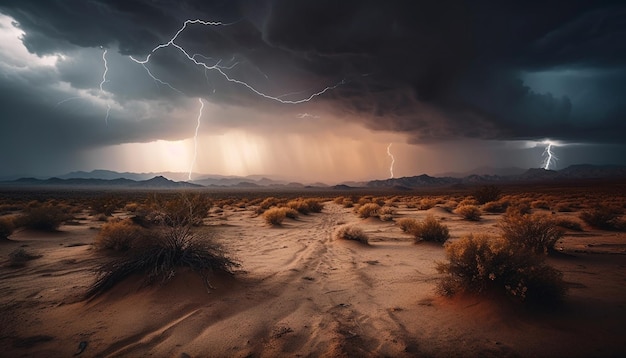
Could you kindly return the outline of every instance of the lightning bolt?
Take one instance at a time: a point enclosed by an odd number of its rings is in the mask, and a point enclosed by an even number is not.
[[[546,147],[542,155],[546,157],[542,162],[542,166],[545,170],[549,170],[551,165],[555,163],[558,159],[554,154],[552,151],[552,145],[556,145],[550,141],[545,141]]]
[[[300,119],[303,119],[308,117],[318,119],[316,118],[321,118],[317,115],[313,115],[305,112],[306,113],[298,113],[296,117]]]
[[[105,95],[104,94],[105,91],[104,91],[103,87],[106,82],[108,82],[107,78],[108,70],[108,64],[106,56],[108,49],[104,48],[101,46],[103,49],[102,57],[104,66],[104,72],[103,70],[102,80],[99,85],[100,90],[101,94]],[[108,126],[108,121],[110,113],[111,107],[110,103],[107,102],[107,109],[105,118],[105,122]]]
[[[221,22],[204,21],[199,19],[193,20],[186,20],[181,27],[170,40],[153,48],[144,60],[129,56],[131,60],[143,66],[151,77],[155,80],[170,87],[178,92],[182,93],[169,84],[156,78],[149,70],[146,65],[150,62],[151,56],[160,50],[171,46],[177,49],[190,61],[196,65],[202,67],[206,70],[215,71],[228,81],[242,86],[259,96],[264,98],[286,104],[298,104],[310,101],[314,98],[323,94],[330,90],[334,89],[341,85],[345,84],[345,79],[332,86],[329,86],[304,98],[297,100],[285,100],[277,96],[273,96],[262,92],[258,90],[251,85],[245,82],[232,77],[225,72],[225,67],[219,65],[220,60],[213,64],[208,64],[198,59],[198,57],[204,58],[206,62],[207,56],[190,55],[183,47],[176,43],[176,41],[189,25],[198,24],[205,26],[228,26],[235,23],[225,24]]]
[[[391,158],[391,162],[389,172],[390,170],[390,179],[392,179],[394,178],[393,167],[395,162],[395,158],[393,154],[391,153],[390,149],[393,143],[389,143],[389,144],[387,147],[387,155]]]
[[[194,135],[194,154],[192,162],[190,166],[188,176],[188,180],[192,180],[192,172],[196,162],[197,156],[198,134],[200,126],[200,121],[201,119],[204,106],[204,103],[201,98],[198,98],[199,103],[200,101],[200,106],[199,113],[197,118],[197,122]]]

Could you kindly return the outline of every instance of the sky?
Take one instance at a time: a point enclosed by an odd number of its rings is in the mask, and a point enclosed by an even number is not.
[[[548,169],[561,169],[573,164],[626,164],[626,5],[621,1],[528,1],[214,0],[50,0],[44,1],[0,0],[0,178],[59,175],[72,171],[101,169],[138,172],[183,172],[192,180],[206,174],[235,175],[269,175],[305,182],[335,182],[469,171],[477,167],[544,167],[548,143],[555,158]]]

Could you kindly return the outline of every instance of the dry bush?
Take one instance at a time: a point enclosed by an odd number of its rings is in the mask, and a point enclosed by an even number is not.
[[[208,200],[199,195],[195,195],[182,193],[176,197],[165,201],[161,201],[155,209],[161,213],[164,224],[170,227],[192,225],[197,226],[202,225],[202,220],[207,217],[211,204]]]
[[[354,203],[353,201],[349,199],[345,199],[343,202],[343,207],[346,208],[350,208],[354,207]]]
[[[64,212],[59,207],[47,204],[36,207],[31,207],[26,210],[25,214],[17,218],[16,221],[17,226],[30,228],[30,229],[46,231],[56,231],[64,221],[68,220],[72,217]]]
[[[364,197],[360,197],[356,203],[360,206],[362,206],[366,204],[374,202],[373,201],[373,197],[371,196],[362,196]]]
[[[626,226],[624,222],[620,219],[624,212],[624,210],[618,206],[598,205],[591,209],[583,211],[580,215],[580,218],[589,225],[596,228],[609,230],[622,229]]]
[[[530,203],[531,208],[539,209],[543,209],[550,210],[550,206],[548,202],[549,201],[543,200],[535,200]]]
[[[479,205],[478,201],[472,197],[468,197],[470,198],[466,198],[460,201],[457,206],[472,205]]]
[[[333,201],[334,203],[339,205],[343,205],[344,201],[346,198],[342,196],[340,196],[333,199]]]
[[[568,203],[560,203],[555,205],[555,210],[559,212],[570,212],[574,211],[574,208]]]
[[[484,204],[489,202],[496,201],[500,198],[501,194],[501,190],[497,186],[493,185],[486,185],[477,189],[473,192],[473,196],[478,202],[478,204]]]
[[[509,205],[506,210],[506,215],[523,215],[530,214],[531,212],[531,208],[530,204],[526,201],[522,200]]]
[[[91,284],[86,294],[86,299],[103,293],[130,276],[138,274],[144,276],[145,285],[157,282],[164,283],[175,277],[177,269],[187,268],[200,275],[206,284],[207,289],[211,288],[209,277],[215,273],[222,273],[233,275],[236,268],[240,265],[226,256],[223,250],[215,244],[202,240],[197,240],[192,233],[189,225],[182,227],[169,227],[148,246],[140,249],[128,251],[122,258],[106,263],[97,268],[97,276],[95,282]]]
[[[393,207],[387,206],[382,206],[378,211],[378,215],[381,221],[391,221],[393,218],[394,213],[395,215],[395,210]]]
[[[129,249],[138,247],[145,243],[147,235],[147,230],[133,223],[132,219],[123,219],[125,220],[114,219],[102,225],[101,229],[94,241],[94,245],[99,249],[108,249],[116,251],[124,251]]]
[[[312,198],[303,199],[299,198],[294,200],[289,201],[286,205],[288,207],[294,209],[303,214],[307,214],[312,212],[317,213],[321,212],[323,208],[323,205],[320,200]]]
[[[536,254],[541,254],[553,251],[556,243],[563,235],[563,231],[558,227],[556,223],[550,216],[543,214],[523,214],[513,213],[504,215],[499,224],[503,238],[511,242],[511,245],[520,247],[522,249],[530,251]]]
[[[442,224],[432,215],[428,215],[422,222],[419,222],[413,233],[415,237],[415,242],[424,241],[429,241],[443,243],[449,238],[449,230],[447,226]]]
[[[300,213],[296,210],[291,208],[285,208],[285,216],[288,218],[293,219],[297,219]]]
[[[438,292],[445,295],[452,295],[459,292],[486,293],[494,291],[503,292],[525,303],[542,306],[550,306],[560,302],[566,293],[566,287],[563,281],[561,272],[547,265],[544,258],[529,251],[524,250],[520,251],[518,246],[503,238],[490,237],[486,235],[473,236],[468,235],[446,246],[446,255],[449,262],[437,263],[437,270],[445,275],[438,284]]]
[[[480,220],[481,216],[481,211],[477,206],[473,205],[464,205],[462,206],[458,206],[454,211],[454,213],[462,216],[466,219],[472,221],[476,221]]]
[[[364,218],[373,217],[377,217],[378,213],[381,208],[378,204],[374,203],[368,203],[364,204],[359,207],[357,212],[359,217]]]
[[[556,225],[563,228],[575,231],[583,231],[581,224],[579,221],[567,218],[557,218],[555,219],[554,220]]]
[[[2,216],[4,217],[0,217],[0,239],[7,239],[13,232],[15,228],[14,221],[13,223],[13,218],[8,216]]]
[[[263,214],[263,218],[267,224],[275,226],[280,226],[286,217],[288,208],[280,207],[273,207],[266,210]]]
[[[418,207],[419,210],[427,210],[434,207],[437,203],[437,200],[430,198],[424,198],[420,200]]]
[[[460,203],[455,200],[449,200],[444,203],[443,208],[448,212],[453,212],[457,207],[461,206],[463,206],[458,204]],[[463,204],[466,205],[472,205],[470,204]]]
[[[135,212],[140,208],[140,206],[139,204],[135,202],[130,202],[132,203],[127,203],[124,207],[124,209],[125,211],[134,213]]]
[[[9,257],[8,266],[11,267],[21,267],[25,266],[28,261],[36,259],[42,257],[42,255],[35,255],[28,252],[24,248],[19,248],[9,253]]]
[[[419,226],[419,222],[415,219],[411,218],[401,218],[396,221],[396,222],[403,232],[410,234],[414,234]]]
[[[338,239],[351,240],[360,242],[364,244],[368,244],[369,238],[362,229],[355,226],[342,226],[337,230],[336,234],[336,238]]]
[[[510,204],[508,200],[501,200],[503,199],[495,201],[488,202],[482,205],[482,209],[484,212],[495,213],[504,213],[507,209]]]
[[[274,197],[267,197],[261,202],[260,202],[259,206],[256,211],[257,214],[261,214],[263,213],[271,207],[276,206],[280,203],[280,200]]]

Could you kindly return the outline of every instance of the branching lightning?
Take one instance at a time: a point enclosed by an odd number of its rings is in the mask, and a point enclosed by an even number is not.
[[[391,153],[390,149],[393,143],[389,143],[389,144],[387,147],[387,155],[391,158],[391,162],[389,172],[390,170],[390,179],[392,179],[394,178],[393,167],[395,162],[395,158],[393,154]]]
[[[142,60],[129,56],[131,60],[143,66],[151,77],[155,80],[170,87],[178,92],[174,87],[167,83],[156,78],[149,70],[146,65],[150,62],[151,56],[159,50],[172,46],[179,50],[187,59],[196,65],[201,66],[206,70],[216,71],[218,73],[229,82],[235,83],[245,87],[257,95],[265,98],[285,104],[298,104],[310,101],[314,98],[323,94],[330,90],[334,89],[341,85],[345,84],[345,79],[332,86],[327,87],[304,98],[297,100],[285,100],[278,96],[274,96],[261,92],[246,82],[234,78],[230,76],[224,71],[227,67],[220,66],[220,60],[213,64],[208,64],[199,60],[198,57],[206,59],[211,59],[205,56],[191,55],[183,47],[176,43],[178,36],[191,24],[199,24],[205,26],[227,26],[233,24],[225,24],[221,22],[213,22],[196,19],[194,20],[186,20],[183,25],[174,35],[170,40],[153,48],[147,56]]]
[[[552,147],[557,145],[554,145],[556,144],[548,140],[543,142],[543,143],[547,145],[542,155],[546,158],[543,160],[542,165],[543,169],[548,170],[549,170],[551,165],[555,163],[558,159],[554,154],[552,151]]]
[[[200,121],[201,119],[204,106],[204,103],[201,98],[198,98],[200,105],[199,113],[197,118],[197,122],[194,135],[194,153],[192,161],[189,170],[188,176],[188,180],[192,180],[192,172],[196,162],[197,158],[198,133],[199,131],[200,125]]]

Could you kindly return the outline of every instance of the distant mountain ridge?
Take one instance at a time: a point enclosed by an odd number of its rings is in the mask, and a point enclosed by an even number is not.
[[[40,186],[74,187],[153,188],[175,189],[180,188],[260,188],[288,189],[331,188],[337,189],[346,188],[393,188],[404,190],[422,187],[439,187],[463,184],[473,185],[484,184],[526,182],[542,182],[560,180],[569,180],[603,178],[626,178],[626,166],[580,164],[571,166],[557,171],[538,168],[532,168],[515,175],[485,175],[471,174],[460,178],[448,176],[442,177],[431,176],[424,174],[416,176],[376,180],[365,182],[344,182],[332,187],[320,182],[309,185],[272,179],[260,175],[244,177],[208,176],[198,180],[190,181],[177,181],[169,179],[162,175],[145,178],[149,174],[141,173],[121,173],[104,170],[98,170],[90,172],[73,172],[62,176],[45,179],[33,178],[21,178],[16,180],[0,182],[0,185],[17,187]],[[77,174],[78,178],[71,178]]]
[[[512,182],[568,180],[604,178],[626,178],[626,166],[620,166],[606,165],[602,166],[583,164],[581,165],[573,165],[558,171],[548,170],[541,168],[531,168],[518,175],[509,175],[505,176],[497,175],[481,175],[473,174],[461,178],[449,177],[432,177],[424,174],[417,176],[379,180],[375,180],[367,182],[366,187],[378,188],[385,187],[389,188],[398,186],[411,188],[441,186],[460,184],[482,184]]]

